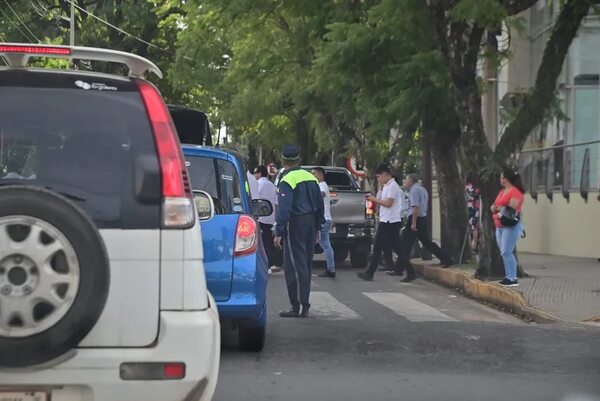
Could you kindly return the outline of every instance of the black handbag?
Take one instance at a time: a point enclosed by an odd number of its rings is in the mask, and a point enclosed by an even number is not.
[[[503,206],[500,211],[500,222],[503,227],[512,227],[517,225],[520,221],[520,213],[514,209],[508,206]]]

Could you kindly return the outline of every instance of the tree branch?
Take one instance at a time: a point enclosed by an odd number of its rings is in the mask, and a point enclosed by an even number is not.
[[[509,16],[513,16],[525,11],[533,6],[537,3],[537,0],[501,0],[501,2],[505,8]]]
[[[495,153],[499,160],[504,160],[513,152],[522,148],[532,130],[542,122],[546,111],[552,102],[557,81],[570,46],[576,35],[583,19],[587,15],[592,2],[591,0],[568,0],[561,11],[555,23],[550,37],[545,48],[542,60],[537,72],[535,85],[531,94],[526,98],[525,102],[519,110],[516,117],[507,128],[496,149]]]

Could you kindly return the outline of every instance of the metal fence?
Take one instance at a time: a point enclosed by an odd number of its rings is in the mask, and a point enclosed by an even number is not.
[[[591,198],[590,194],[600,190],[600,140],[583,143],[559,145],[548,148],[522,151],[518,157],[518,167],[526,189],[534,199],[538,199],[539,194],[545,194],[551,201],[557,191],[568,200],[575,193],[579,193],[586,201]]]

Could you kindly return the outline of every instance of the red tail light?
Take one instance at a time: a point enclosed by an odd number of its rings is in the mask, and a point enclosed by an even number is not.
[[[256,252],[258,244],[257,240],[258,228],[256,221],[251,217],[247,215],[241,215],[238,222],[236,233],[235,251],[234,256],[238,257],[251,254]]]
[[[71,55],[71,49],[64,47],[38,46],[32,45],[0,45],[0,53],[15,53],[35,55],[54,55],[67,56]]]
[[[191,189],[183,155],[175,127],[169,112],[159,92],[151,83],[139,80],[138,86],[150,120],[158,153],[162,179],[163,213],[163,226],[167,228],[182,228],[191,227],[195,220]]]
[[[365,203],[365,217],[369,219],[370,218],[374,218],[375,212],[375,205],[372,201],[366,200]]]

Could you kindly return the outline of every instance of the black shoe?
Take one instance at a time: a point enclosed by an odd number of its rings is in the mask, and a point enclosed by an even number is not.
[[[449,259],[443,262],[442,263],[442,268],[448,268],[453,266],[457,264],[454,258],[450,257]]]
[[[330,272],[327,270],[317,276],[320,277],[335,278],[336,276],[336,272]]]
[[[309,315],[309,313],[310,305],[304,305],[303,304],[301,314],[300,312],[299,317],[303,318],[307,318]]]
[[[394,271],[387,271],[384,273],[390,276],[403,276],[404,274],[400,272]]]
[[[416,276],[412,275],[408,275],[402,280],[400,281],[403,283],[409,283],[415,280],[416,278]]]
[[[281,311],[278,315],[282,318],[296,318],[300,317],[300,314],[298,309],[296,309],[292,308],[292,309],[285,311]]]
[[[373,281],[373,276],[369,275],[366,273],[357,273],[357,276],[361,279],[367,281]]]
[[[506,278],[499,282],[499,284],[505,287],[515,287],[519,286],[518,279],[512,280]]]

